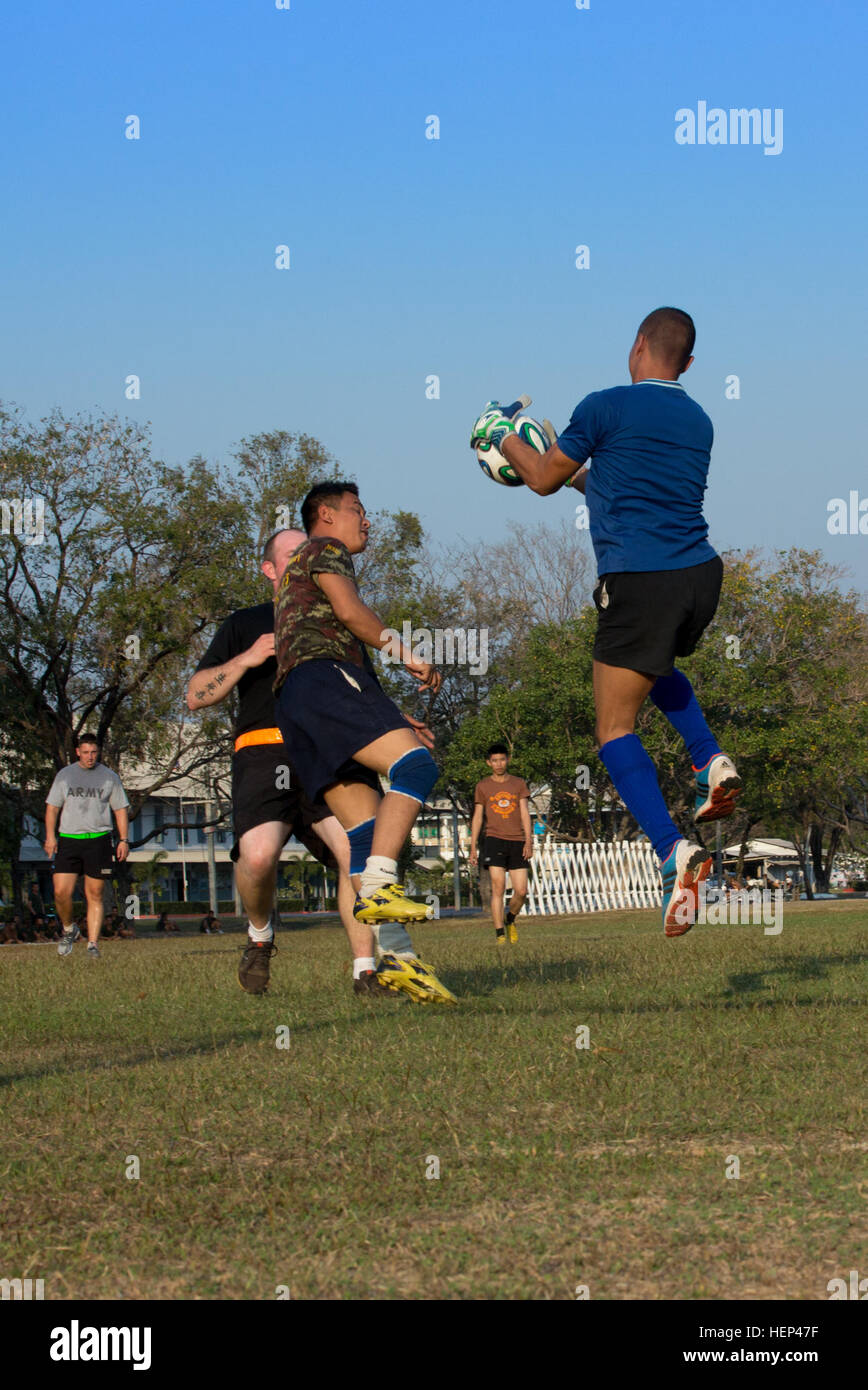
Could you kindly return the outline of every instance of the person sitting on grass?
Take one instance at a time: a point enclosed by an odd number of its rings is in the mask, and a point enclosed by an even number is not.
[[[167,913],[163,912],[159,917],[155,927],[155,931],[160,932],[178,932],[179,928],[175,922],[169,919]]]
[[[202,919],[200,923],[200,933],[207,934],[222,934],[219,924],[219,920],[213,912],[209,911]]]
[[[113,912],[104,920],[102,934],[104,938],[113,938],[117,936],[119,920],[117,912]]]
[[[11,920],[3,924],[2,929],[0,929],[0,945],[11,944],[19,944],[19,932],[21,925],[21,920],[20,915],[16,913]]]
[[[43,944],[53,940],[45,923],[44,915],[38,914],[32,918],[31,928],[33,933],[33,939],[38,943]]]

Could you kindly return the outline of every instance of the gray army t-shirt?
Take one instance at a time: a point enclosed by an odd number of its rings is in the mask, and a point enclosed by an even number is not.
[[[118,775],[100,763],[92,769],[85,769],[77,762],[57,773],[46,799],[48,804],[60,808],[59,833],[63,835],[88,835],[110,832],[112,828],[112,811],[126,808],[130,805]]]

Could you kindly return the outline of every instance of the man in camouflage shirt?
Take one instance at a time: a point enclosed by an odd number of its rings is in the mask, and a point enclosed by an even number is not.
[[[352,632],[338,620],[332,605],[313,577],[318,574],[333,574],[346,577],[355,586],[355,571],[351,555],[345,544],[327,536],[312,537],[290,556],[278,590],[275,606],[276,649],[278,668],[275,691],[279,689],[290,669],[305,661],[331,658],[363,667],[366,663],[366,648]]]
[[[365,647],[392,645],[389,630],[359,596],[352,557],[366,548],[370,526],[354,483],[332,482],[313,487],[302,505],[302,522],[309,539],[289,557],[275,597],[275,621],[277,718],[287,753],[309,798],[322,797],[348,833],[351,857],[350,874],[358,877],[354,916],[374,926],[382,956],[377,975],[385,985],[404,988],[420,1001],[454,1002],[454,997],[417,957],[403,923],[426,919],[432,909],[406,897],[397,880],[397,859],[419,812],[437,780],[438,770],[429,751],[434,739],[421,722],[405,717],[381,689]],[[438,690],[441,674],[402,645],[401,661],[423,689]],[[390,790],[382,797],[378,776],[389,778]]]

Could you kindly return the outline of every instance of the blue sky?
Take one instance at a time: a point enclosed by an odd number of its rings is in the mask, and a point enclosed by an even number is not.
[[[829,536],[827,501],[868,491],[864,436],[865,291],[864,65],[868,12],[855,2],[594,0],[578,11],[573,0],[295,1],[283,12],[270,0],[114,3],[21,7],[4,18],[1,167],[5,198],[0,394],[37,417],[51,408],[115,411],[152,424],[154,451],[175,462],[199,452],[225,460],[242,435],[279,428],[313,433],[359,478],[367,506],[416,509],[433,540],[500,538],[507,523],[572,516],[575,495],[544,499],[486,482],[466,445],[470,423],[489,397],[511,398],[525,389],[560,428],[586,392],[626,381],[626,355],[640,317],[661,302],[687,307],[698,323],[697,359],[684,382],[717,427],[706,512],[716,546],[816,547],[868,588],[868,536]],[[783,152],[768,157],[759,146],[676,145],[675,110],[716,106],[783,109]],[[141,376],[141,401],[124,400],[127,374]],[[290,245],[291,269],[273,268],[277,244]],[[128,114],[141,117],[141,139],[123,137]],[[576,245],[590,246],[590,270],[575,269]],[[727,375],[739,375],[741,399],[724,399]],[[440,117],[440,140],[425,139],[426,116]],[[440,376],[440,400],[425,399],[428,375]]]

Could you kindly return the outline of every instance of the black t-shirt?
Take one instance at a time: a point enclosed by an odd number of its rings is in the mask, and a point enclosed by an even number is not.
[[[274,632],[274,603],[268,602],[249,608],[236,611],[219,627],[197,667],[197,672],[221,666],[250,647],[261,635]],[[277,727],[277,721],[273,685],[277,671],[277,660],[272,656],[260,665],[246,670],[237,684],[238,706],[234,729],[234,737],[253,730]],[[379,686],[376,672],[366,647],[362,646],[364,665]]]
[[[274,606],[271,601],[249,608],[236,611],[221,624],[196,668],[197,672],[222,665],[246,650],[261,636],[274,631]],[[238,706],[234,729],[235,737],[253,730],[276,727],[275,699],[272,687],[277,671],[276,658],[270,657],[260,665],[246,670],[235,687],[238,697]]]

